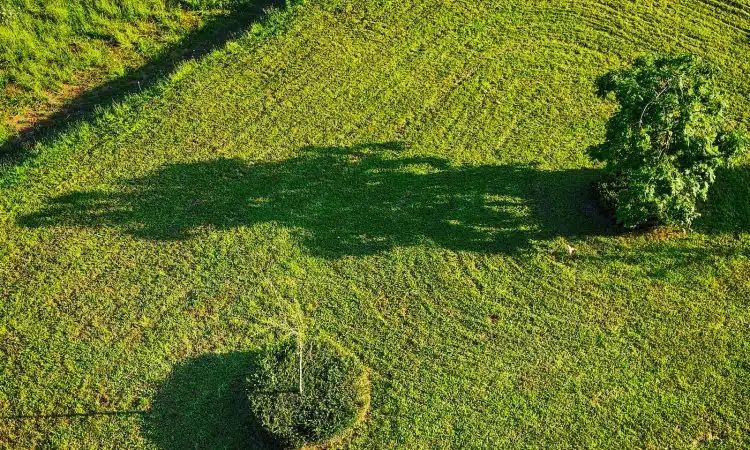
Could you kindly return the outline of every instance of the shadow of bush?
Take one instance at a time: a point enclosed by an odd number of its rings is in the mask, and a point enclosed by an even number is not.
[[[718,170],[716,180],[710,190],[707,201],[703,203],[700,211],[703,216],[696,221],[695,230],[705,233],[750,233],[750,165]]]
[[[209,354],[190,359],[174,368],[172,374],[159,388],[154,397],[151,411],[143,416],[146,437],[160,448],[168,450],[201,449],[273,449],[277,447],[256,424],[248,405],[246,383],[246,378],[255,368],[260,354],[256,352],[234,352],[223,354]]]

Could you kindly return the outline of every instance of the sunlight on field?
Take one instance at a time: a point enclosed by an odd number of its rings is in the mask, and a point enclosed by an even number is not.
[[[749,170],[746,164],[722,173],[694,230],[625,233],[599,211],[589,188],[602,172],[586,156],[587,147],[600,143],[614,104],[595,98],[594,78],[649,52],[694,52],[717,64],[734,119],[750,127],[750,5],[743,1],[433,1],[306,1],[246,27],[247,32],[149,85],[49,134],[0,171],[0,447],[175,447],[181,436],[201,448],[255,445],[232,414],[231,384],[244,376],[239,368],[250,353],[283,334],[264,325],[267,321],[290,321],[289,304],[299,301],[308,327],[328,331],[372,370],[372,404],[365,422],[343,446],[354,448],[654,447],[747,446],[750,434],[749,355],[750,241]]]

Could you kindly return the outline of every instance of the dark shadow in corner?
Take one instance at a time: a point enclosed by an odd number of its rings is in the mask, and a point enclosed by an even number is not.
[[[740,167],[729,168],[718,170],[716,176],[716,181],[710,189],[708,199],[701,207],[700,211],[702,215],[695,223],[695,230],[706,234],[717,233],[750,233],[750,166],[738,166]]]
[[[121,77],[83,94],[67,102],[61,110],[30,128],[0,146],[0,163],[8,165],[20,164],[31,155],[31,144],[41,139],[51,138],[67,129],[72,122],[79,120],[90,120],[97,107],[106,107],[121,100],[128,95],[147,89],[172,72],[183,61],[200,59],[213,51],[222,47],[229,41],[237,38],[255,22],[263,18],[265,10],[271,7],[284,7],[284,0],[253,0],[236,7],[226,15],[211,18],[201,27],[188,35],[179,42],[165,49],[160,56]]]
[[[176,366],[170,375],[157,390],[150,410],[96,411],[81,413],[67,413],[0,416],[0,421],[32,421],[52,419],[66,420],[106,416],[119,417],[139,415],[145,436],[159,448],[167,450],[200,449],[246,449],[271,450],[279,448],[277,443],[258,425],[249,408],[248,391],[246,387],[247,378],[257,366],[260,352],[234,352],[223,354],[209,354],[194,358]]]
[[[533,241],[548,240],[561,236],[569,238],[617,233],[620,229],[599,214],[589,187],[601,175],[595,170],[549,171],[515,165],[451,166],[447,160],[433,157],[404,156],[400,143],[383,143],[340,148],[309,147],[302,149],[301,156],[281,161],[251,164],[238,159],[221,159],[203,162],[169,165],[150,175],[126,181],[116,192],[79,192],[55,198],[38,212],[19,218],[20,224],[29,227],[63,225],[97,227],[116,227],[136,237],[154,240],[180,240],[189,238],[205,228],[227,229],[267,222],[274,222],[300,231],[305,245],[313,255],[334,258],[350,255],[375,254],[395,247],[430,243],[449,249],[493,253],[514,253],[532,249]]]
[[[265,435],[256,423],[249,408],[246,385],[246,379],[255,367],[259,354],[254,352],[234,352],[223,354],[208,354],[191,359],[175,367],[171,375],[159,388],[153,400],[151,411],[143,416],[145,435],[160,448],[167,450],[200,449],[276,449],[271,439]]]

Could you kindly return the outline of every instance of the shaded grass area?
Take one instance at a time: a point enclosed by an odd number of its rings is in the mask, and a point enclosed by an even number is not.
[[[137,238],[156,240],[185,240],[207,228],[225,230],[266,222],[301,230],[303,243],[313,255],[331,258],[374,254],[402,246],[431,242],[446,249],[484,253],[515,253],[532,250],[532,241],[610,234],[618,229],[599,213],[588,189],[600,172],[592,170],[545,171],[523,166],[488,166],[452,167],[448,160],[432,157],[402,157],[400,150],[402,143],[364,144],[346,148],[307,147],[299,151],[301,156],[276,162],[248,164],[238,159],[225,159],[165,166],[154,174],[127,181],[112,192],[76,192],[52,199],[42,210],[20,218],[20,223],[31,228],[57,225],[119,228]]]
[[[271,32],[246,33],[172,73],[152,89],[135,93],[45,142],[29,157],[0,175],[0,444],[15,448],[108,446],[174,448],[212,441],[218,447],[248,444],[247,421],[226,412],[240,410],[235,387],[249,355],[278,338],[270,328],[295,321],[290,305],[299,305],[306,324],[332,335],[372,369],[372,406],[366,421],[342,448],[747,447],[750,376],[750,237],[745,219],[747,166],[726,171],[714,188],[697,231],[661,230],[623,235],[598,216],[587,188],[599,172],[585,156],[585,148],[600,141],[613,105],[595,99],[593,79],[647,51],[693,51],[719,64],[736,120],[747,123],[750,16],[745,3],[682,0],[665,4],[579,1],[549,2],[331,1],[305,3],[280,15]],[[84,415],[96,411],[153,411],[149,418],[140,414]]]
[[[255,422],[247,401],[247,378],[257,365],[260,354],[256,352],[233,352],[224,354],[207,354],[189,360],[175,367],[170,377],[159,388],[150,411],[143,415],[146,433],[161,449],[205,448],[242,449],[272,449],[277,447]]]
[[[703,206],[703,217],[696,226],[700,230],[706,232],[718,232],[733,233],[737,234],[750,232],[750,203],[748,199],[750,195],[750,166],[741,166],[722,170],[717,175],[717,182],[711,189],[708,199]]]
[[[109,417],[135,417],[141,420],[145,435],[154,441],[162,449],[208,448],[239,449],[272,449],[278,447],[257,423],[249,408],[247,379],[257,368],[262,352],[233,352],[222,354],[208,354],[190,359],[174,367],[172,373],[157,389],[151,408],[147,410],[119,411],[96,411],[63,413],[40,415],[1,416],[0,420],[9,421],[80,420]]]

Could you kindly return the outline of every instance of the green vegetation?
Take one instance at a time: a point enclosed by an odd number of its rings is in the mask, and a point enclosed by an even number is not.
[[[98,447],[231,448],[256,446],[242,385],[259,350],[282,337],[272,323],[295,323],[298,303],[310,332],[325,331],[371,369],[371,406],[365,420],[339,448],[695,447],[750,447],[750,166],[746,156],[735,168],[721,168],[691,232],[658,229],[627,234],[599,213],[591,186],[605,172],[585,151],[606,139],[606,124],[617,106],[596,96],[595,79],[652,52],[695,53],[719,68],[717,87],[726,94],[728,118],[750,127],[749,6],[746,1],[437,1],[321,0],[278,11],[256,24],[246,19],[241,37],[220,40],[219,48],[175,65],[171,75],[108,103],[75,123],[64,123],[0,170],[0,446],[15,448],[94,448]]]
[[[25,92],[37,92],[58,88],[62,82],[71,82],[75,73],[91,67],[105,67],[115,74],[122,74],[125,69],[122,59],[114,49],[134,49],[147,55],[155,50],[153,39],[142,39],[156,34],[155,27],[171,28],[179,30],[181,17],[176,8],[167,9],[163,0],[92,1],[88,0],[65,1],[7,0],[0,7],[3,25],[0,29],[0,88],[9,87],[18,92],[5,101],[13,102],[23,101],[18,95]]]
[[[329,445],[341,442],[365,416],[370,402],[369,381],[366,371],[356,357],[334,343],[328,337],[316,335],[308,336],[296,335],[294,339],[289,339],[271,348],[265,353],[248,379],[248,394],[251,412],[263,430],[284,448],[295,448]]]
[[[744,134],[729,128],[725,111],[725,102],[715,89],[716,69],[698,57],[688,55],[679,57],[645,57],[637,60],[633,68],[609,73],[599,80],[599,95],[604,97],[613,92],[621,108],[607,124],[607,142],[591,149],[592,158],[607,163],[608,176],[599,185],[604,200],[616,213],[617,219],[627,227],[633,228],[644,224],[662,224],[689,227],[699,215],[696,210],[698,200],[705,201],[716,176],[716,170],[738,159],[745,150]]]
[[[176,44],[216,17],[226,15],[228,9],[243,3],[245,8],[249,3],[236,0],[196,0],[188,1],[138,0],[3,0],[0,4],[0,145],[15,133],[14,128],[24,128],[33,125],[45,116],[55,112],[75,95],[122,76],[147,63],[158,59],[173,51]]]
[[[3,25],[0,29],[0,89],[9,84],[22,91],[39,91],[58,87],[63,82],[72,81],[74,74],[82,69],[99,66],[105,67],[116,74],[122,74],[125,68],[114,49],[134,49],[143,56],[153,56],[161,47],[152,39],[154,35],[173,40],[181,36],[180,32],[189,18],[184,15],[180,6],[195,10],[214,8],[225,8],[231,6],[227,0],[202,0],[165,2],[161,0],[5,0],[0,5],[0,21]]]

